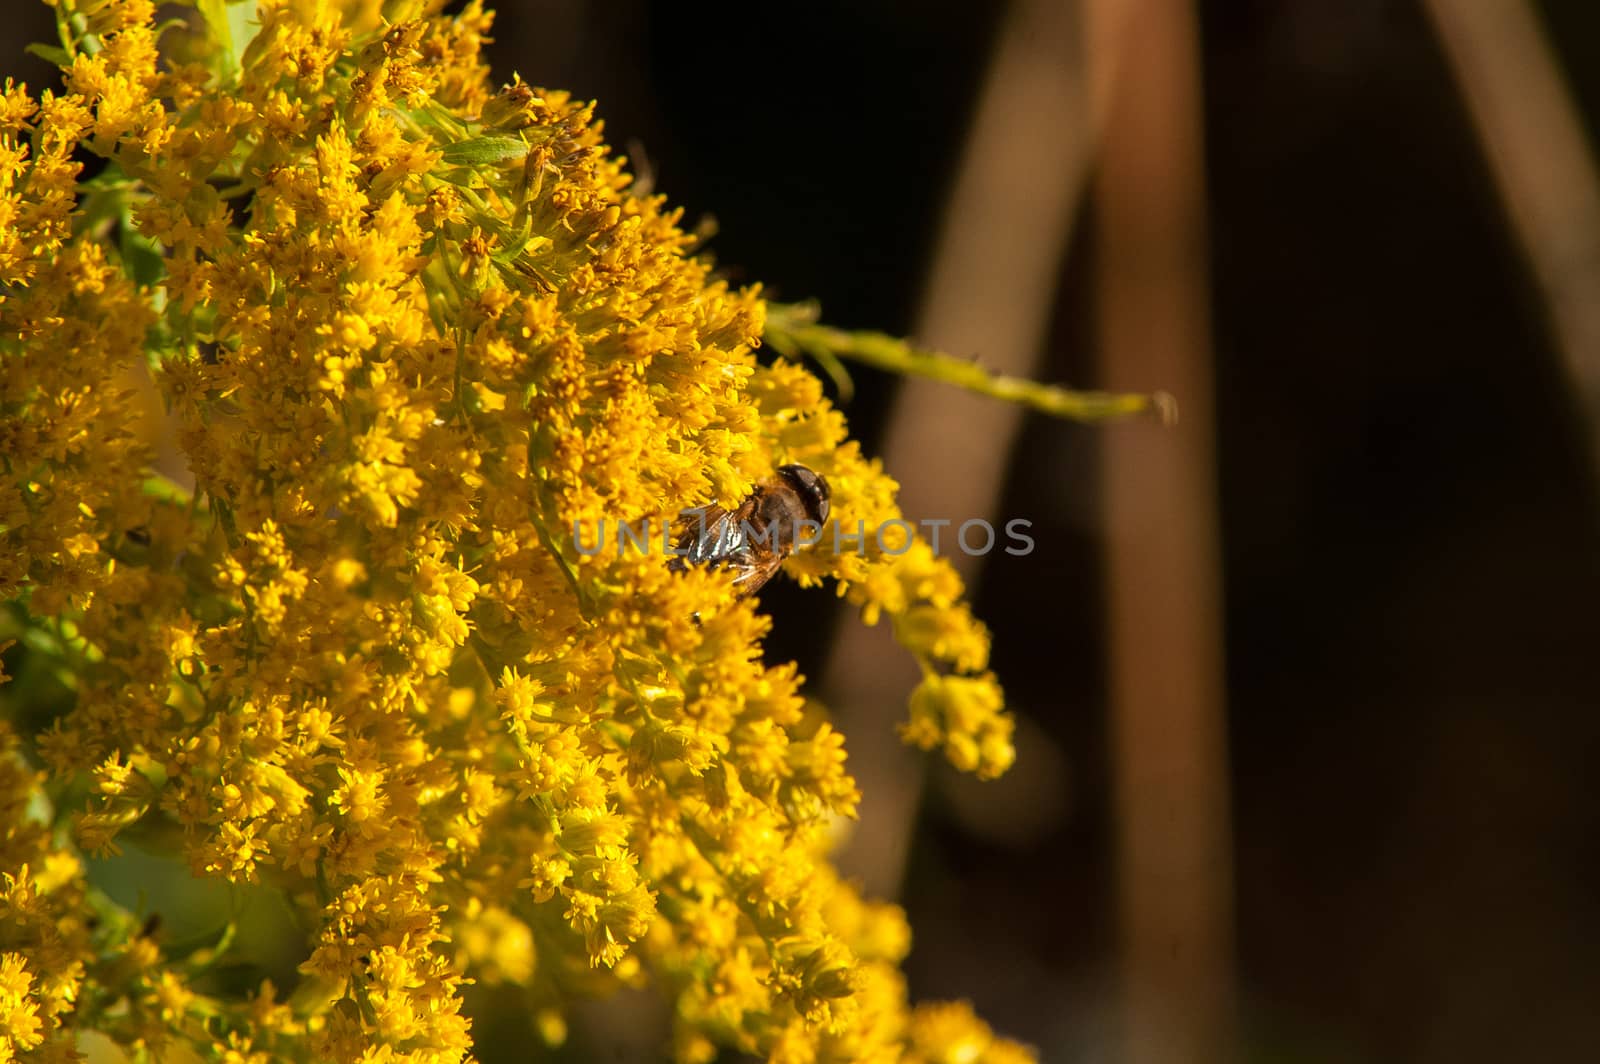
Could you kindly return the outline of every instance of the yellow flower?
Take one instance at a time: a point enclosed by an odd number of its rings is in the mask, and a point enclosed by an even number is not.
[[[493,93],[480,54],[490,18],[475,1],[453,16],[436,3],[260,0],[254,19],[158,39],[151,0],[59,0],[66,91],[35,96],[7,84],[0,102],[0,596],[76,699],[35,742],[74,808],[56,807],[0,730],[0,811],[16,826],[0,847],[0,1051],[65,1054],[89,1030],[132,1050],[260,1061],[465,1061],[472,1047],[460,987],[474,978],[538,984],[541,994],[601,993],[651,980],[674,1000],[679,1058],[709,1061],[719,1045],[780,1060],[885,1061],[1010,1052],[968,1013],[910,1013],[896,967],[910,945],[903,915],[840,884],[826,858],[831,822],[864,800],[848,771],[847,746],[789,664],[762,661],[767,619],[716,570],[670,571],[658,552],[580,552],[573,528],[667,520],[687,506],[738,503],[780,463],[803,462],[829,478],[841,532],[899,521],[894,482],[847,437],[844,420],[803,366],[755,358],[767,312],[760,293],[718,280],[662,199],[637,195],[588,105],[519,83]],[[1011,724],[957,574],[922,541],[879,543],[870,530],[857,548],[805,550],[785,564],[804,585],[831,580],[870,624],[885,618],[928,677],[913,696],[906,738],[986,777],[1011,763]],[[133,917],[87,896],[76,846],[112,854],[123,831],[201,875],[277,891],[311,933],[293,998],[200,994],[201,955],[167,957]],[[125,371],[148,366],[193,479],[192,493],[152,474],[150,407],[127,393]],[[83,155],[103,161],[99,177],[82,180]]]
[[[910,720],[901,730],[906,739],[924,749],[942,746],[949,761],[959,769],[976,773],[983,778],[997,777],[1008,768],[1015,756],[1011,741],[1014,722],[1002,712],[1002,698],[992,676],[967,677],[928,674],[912,694]]]
[[[1033,1060],[1032,1053],[1019,1044],[995,1036],[989,1026],[977,1017],[967,1002],[954,1002],[917,1008],[911,1017],[909,1046],[906,1058],[908,1064],[1021,1064]]]
[[[12,1060],[18,1053],[37,1047],[43,1039],[42,1022],[37,1015],[38,1003],[33,998],[33,977],[27,970],[25,958],[18,953],[0,953],[0,1060]]]

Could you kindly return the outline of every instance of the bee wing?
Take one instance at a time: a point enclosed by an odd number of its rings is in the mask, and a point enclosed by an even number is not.
[[[735,573],[734,583],[741,595],[752,594],[768,581],[782,565],[783,555],[772,550],[770,536],[764,539],[752,534],[752,520],[757,508],[753,500],[732,511],[713,505],[682,511],[677,524],[676,555],[668,567],[679,571],[690,565],[704,565],[731,570]]]
[[[730,564],[738,573],[734,581],[740,595],[752,595],[778,572],[784,559],[782,555],[769,551],[748,552],[745,561]]]
[[[683,511],[676,522],[675,553],[669,564],[670,569],[681,570],[690,565],[719,563],[727,560],[739,545],[740,527],[735,513],[718,506],[712,505]]]

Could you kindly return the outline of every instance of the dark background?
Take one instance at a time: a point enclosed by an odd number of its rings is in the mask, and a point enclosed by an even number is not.
[[[1600,785],[1600,669],[1593,619],[1600,579],[1594,483],[1580,411],[1567,395],[1538,301],[1453,80],[1422,11],[1406,0],[1201,3],[1224,565],[1239,988],[1244,1053],[1254,1059],[1313,1061],[1600,1060]],[[643,143],[661,189],[690,214],[718,219],[713,251],[734,276],[763,280],[782,298],[818,298],[833,324],[907,332],[1002,6],[875,1],[786,7],[782,17],[740,4],[613,4],[557,27],[541,24],[549,7],[502,5],[496,68],[597,98],[615,144]],[[1040,1046],[1046,1060],[1103,1059],[1116,945],[1104,688],[1095,430],[1031,417],[1014,455],[1002,513],[1032,516],[1041,548],[1027,559],[993,557],[979,584],[976,609],[995,631],[995,664],[1013,702],[1063,754],[1059,818],[1009,845],[975,835],[950,813],[948,774],[934,772],[904,895],[917,941],[907,968],[916,997],[968,996],[1000,1029]],[[1063,264],[1048,364],[1052,378],[1088,385],[1092,215]],[[1600,10],[1577,0],[1542,9],[1584,106],[1600,98]],[[771,653],[794,655],[815,676],[830,629],[805,595],[768,595],[778,626]],[[892,383],[860,369],[850,419],[871,449]]]
[[[1223,553],[1241,1056],[1264,1061],[1600,1060],[1600,713],[1594,615],[1600,578],[1595,488],[1582,412],[1567,392],[1535,290],[1432,29],[1412,0],[1207,0],[1201,6]],[[833,325],[909,332],[934,235],[1004,5],[835,0],[800,5],[500,2],[495,71],[594,98],[619,150],[641,145],[658,187],[694,219],[716,218],[712,253],[733,279],[762,281],[782,299],[818,298]],[[917,939],[907,967],[914,998],[968,997],[998,1029],[1039,1046],[1045,1060],[1105,1060],[1116,952],[1114,859],[1107,742],[1096,430],[1030,416],[1012,460],[1002,512],[1028,514],[1041,549],[1027,559],[993,555],[976,591],[976,609],[995,632],[995,667],[1026,724],[1019,746],[1058,776],[1058,804],[1025,830],[980,833],[956,813],[959,783],[935,769],[918,827],[904,898]],[[1047,363],[1051,379],[1091,386],[1092,212],[1087,208],[1064,262]],[[763,599],[777,620],[769,651],[818,674],[829,639],[849,636],[831,597],[775,585]],[[1585,113],[1600,103],[1600,11],[1588,0],[1559,0],[1540,7]],[[894,382],[863,368],[846,413],[872,452]],[[48,10],[22,3],[0,63],[39,85],[44,71],[16,43],[48,33]]]

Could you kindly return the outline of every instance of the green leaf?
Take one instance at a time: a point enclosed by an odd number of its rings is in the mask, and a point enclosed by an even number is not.
[[[840,402],[849,402],[854,394],[853,380],[845,366],[832,351],[822,347],[812,347],[802,350],[792,335],[781,326],[768,329],[763,342],[783,357],[793,361],[809,356],[821,367],[834,384],[838,392]]]
[[[809,352],[812,357],[828,376],[835,386],[841,403],[848,403],[854,397],[854,387],[853,380],[843,363],[830,351],[818,348]]]
[[[73,57],[68,51],[61,47],[39,43],[31,43],[24,48],[27,53],[40,57],[61,69],[65,69],[71,66],[73,62]]]
[[[504,264],[512,262],[527,249],[534,236],[531,229],[531,222],[525,221],[519,230],[508,230],[498,234],[503,244],[491,257],[498,263]],[[547,242],[548,238],[538,237],[541,242]]]
[[[455,143],[442,148],[442,161],[448,165],[469,166],[491,166],[523,158],[527,155],[528,145],[518,138],[490,136]]]
[[[119,247],[125,273],[137,284],[143,287],[153,287],[165,277],[165,254],[162,245],[138,232],[132,225],[125,223],[120,230]]]
[[[196,5],[206,23],[211,38],[216,46],[217,66],[215,72],[224,84],[237,84],[242,68],[242,55],[260,28],[256,0],[196,0]]]
[[[176,506],[190,506],[193,501],[193,495],[188,489],[161,474],[152,474],[144,479],[141,485],[142,494]]]
[[[229,8],[228,15],[232,39],[240,56],[251,43],[261,28],[257,0],[229,0]]]

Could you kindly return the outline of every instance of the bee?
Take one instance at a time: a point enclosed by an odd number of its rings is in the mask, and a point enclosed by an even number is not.
[[[683,511],[679,516],[674,555],[668,567],[678,572],[693,564],[732,569],[736,574],[734,582],[741,596],[753,594],[777,572],[785,559],[801,546],[800,533],[806,529],[816,534],[826,522],[830,511],[830,489],[825,478],[801,464],[782,465],[772,477],[760,483],[738,507],[732,510],[713,505]]]

